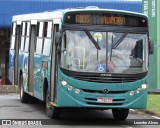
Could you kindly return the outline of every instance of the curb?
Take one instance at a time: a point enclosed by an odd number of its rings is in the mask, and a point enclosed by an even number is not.
[[[156,116],[160,117],[160,113],[157,113],[153,111],[149,110],[143,110],[143,112],[147,114]]]
[[[17,85],[0,85],[0,93],[18,93],[19,91],[19,89]]]

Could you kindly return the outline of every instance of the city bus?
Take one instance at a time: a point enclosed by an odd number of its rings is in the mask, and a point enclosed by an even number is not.
[[[117,120],[125,120],[129,113],[129,109],[145,109],[147,100],[147,78],[149,62],[149,54],[153,54],[153,44],[149,38],[148,19],[145,15],[126,11],[102,9],[95,7],[83,7],[85,8],[65,9],[39,13],[27,14],[13,16],[12,21],[12,30],[11,37],[9,69],[13,85],[19,85],[20,99],[22,103],[27,103],[34,97],[45,102],[47,115],[51,118],[59,118],[64,108],[96,109],[103,110],[112,109],[113,118]]]

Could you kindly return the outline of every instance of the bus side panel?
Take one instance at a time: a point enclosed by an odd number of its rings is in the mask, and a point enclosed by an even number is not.
[[[18,79],[20,76],[20,71],[21,69],[23,73],[24,61],[23,63],[24,58],[24,54],[21,50],[19,53],[19,58],[18,59],[19,61],[18,66],[18,70],[19,74],[18,75]]]
[[[22,64],[23,78],[24,91],[28,92],[28,58],[29,54],[27,53],[22,54],[25,55],[23,57]]]
[[[34,58],[34,86],[33,93],[35,97],[42,100],[43,98],[41,94],[43,93],[43,87],[42,89],[43,84],[42,86],[43,81],[42,76],[42,56],[40,55],[35,55]]]
[[[48,57],[40,55],[35,55],[34,60],[34,96],[39,99],[41,100],[45,100],[44,97],[44,81],[46,77],[48,83],[48,87],[50,87],[50,60],[51,62],[50,57]]]
[[[42,76],[43,78],[47,78],[48,81],[50,81],[50,70],[51,66],[50,68],[51,60],[51,58],[49,57],[43,56],[42,58],[42,62],[45,62],[45,64],[42,63]],[[46,63],[47,67],[45,67],[47,68],[43,67]]]
[[[42,76],[42,86],[41,90],[42,88],[42,93],[41,94],[42,100],[46,100],[44,98],[45,93],[44,95],[45,92],[43,91],[44,89],[44,85],[45,87],[44,83],[43,85],[45,77],[47,80],[48,87],[50,87],[50,74],[51,76],[50,70],[51,66],[50,68],[51,62],[51,57],[43,56],[42,57],[42,74],[41,72]]]
[[[15,54],[15,50],[11,50],[10,48],[9,59],[9,79],[12,84],[14,84],[14,66]]]

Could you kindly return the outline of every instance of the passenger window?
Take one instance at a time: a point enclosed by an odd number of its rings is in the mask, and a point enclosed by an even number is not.
[[[37,38],[36,47],[36,52],[37,54],[41,54],[42,52],[42,48],[43,44],[42,46],[43,42],[43,39],[41,38]]]
[[[28,52],[29,50],[29,37],[26,37],[25,44],[25,52]]]
[[[52,22],[48,22],[47,35],[47,37],[51,37],[52,33]]]
[[[16,29],[16,23],[13,23],[12,28],[12,34],[11,39],[11,43],[10,46],[11,44],[10,48],[13,49],[15,48],[15,41]]]
[[[48,22],[45,22],[43,31],[44,33],[44,37],[48,36],[47,35]]]
[[[39,22],[37,25],[37,34],[36,49],[36,54],[44,54],[42,55],[49,56],[50,54],[51,47],[51,43],[52,27],[52,22],[50,21],[46,22]],[[42,50],[43,48],[43,52]]]
[[[39,25],[39,31],[38,29],[39,32],[38,37],[42,37],[43,35],[43,22],[40,22]]]
[[[23,51],[28,52],[29,50],[29,42],[30,28],[30,22],[25,23],[27,24],[27,25],[25,29],[26,33],[25,31],[26,34],[25,39],[24,43],[25,41],[25,50]]]
[[[44,41],[43,54],[43,55],[50,56],[51,46],[51,38],[45,38]]]
[[[42,53],[43,41],[43,33],[44,29],[43,31],[44,25],[44,23],[42,22],[38,22],[37,27],[37,33],[36,31],[37,35],[36,43],[36,47],[35,51],[36,49],[36,54],[41,54]]]
[[[10,48],[13,49],[15,48],[15,36],[12,36],[11,39],[11,44]]]
[[[44,31],[44,42],[43,51],[43,55],[48,56],[50,56],[51,46],[51,39],[52,27],[52,23],[50,20],[49,22],[45,22]]]
[[[24,47],[25,38],[23,37],[21,37],[21,51],[23,51]]]
[[[26,26],[25,22],[23,22],[22,25],[22,36],[25,36],[25,32],[26,28],[25,30]]]
[[[25,30],[26,26],[25,22],[22,23],[22,27],[21,40],[21,49],[19,50],[23,51],[24,47],[25,39],[25,32],[26,28]]]
[[[25,36],[29,36],[30,30],[30,22],[28,22],[27,25],[27,35]]]
[[[17,34],[16,33],[16,23],[13,23],[12,34],[13,35]]]

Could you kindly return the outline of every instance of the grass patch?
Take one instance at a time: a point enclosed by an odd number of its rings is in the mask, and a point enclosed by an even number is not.
[[[153,112],[160,113],[160,95],[154,94],[149,94],[148,96],[147,109],[148,110],[155,111]]]

